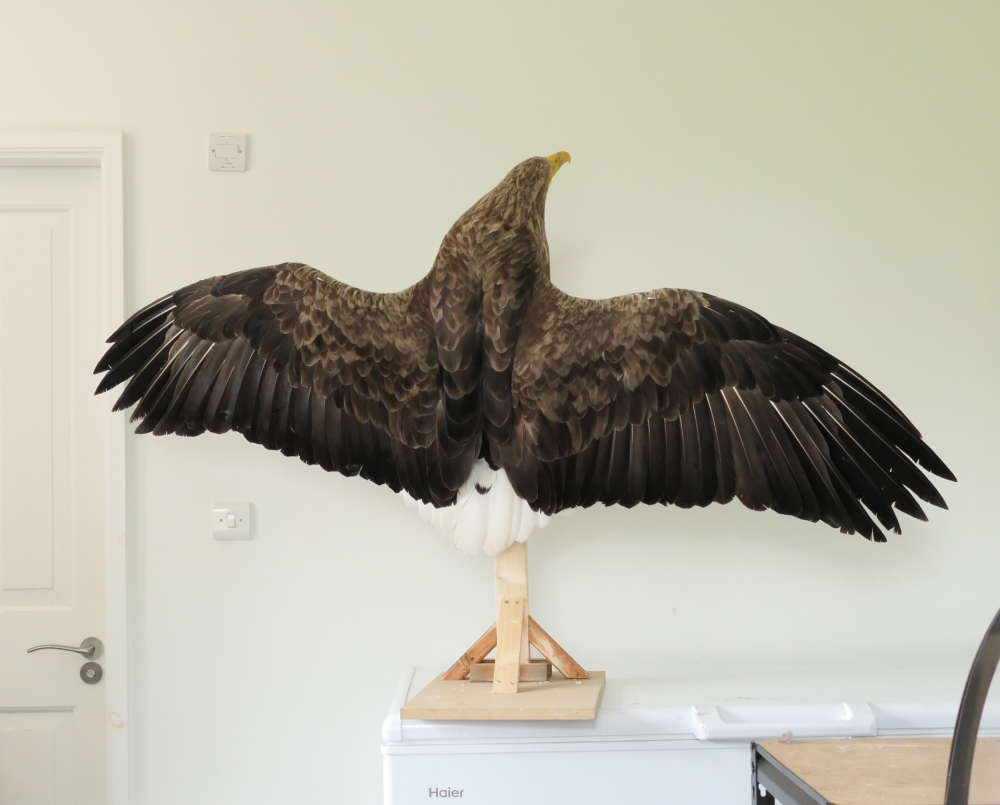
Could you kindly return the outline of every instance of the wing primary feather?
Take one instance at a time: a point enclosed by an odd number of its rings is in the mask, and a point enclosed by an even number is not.
[[[902,479],[892,474],[887,468],[882,466],[840,417],[841,411],[831,399],[825,395],[817,400],[817,404],[822,406],[830,417],[837,423],[839,433],[850,442],[850,453],[866,466],[868,474],[877,478],[879,487],[889,493],[897,509],[919,520],[927,521],[927,515],[905,485]],[[893,457],[902,462],[914,473],[923,478],[919,471],[904,457],[897,450]]]
[[[161,418],[171,405],[180,375],[179,368],[184,365],[197,345],[197,339],[189,338],[179,342],[145,393],[133,413],[132,420],[142,419],[135,432],[139,434],[151,433],[157,426]]]
[[[192,335],[183,334],[169,349],[169,354],[152,380],[142,392],[142,396],[132,415],[132,421],[143,420],[142,425],[135,431],[145,433],[151,431],[160,417],[170,404],[170,397],[163,394],[168,390],[171,394],[179,374],[175,370],[177,366],[182,366],[195,348],[198,342]],[[149,422],[149,417],[155,410],[155,418]]]
[[[158,348],[166,337],[166,333],[172,325],[165,314],[160,318],[151,320],[148,326],[143,326],[130,340],[118,342],[108,353],[105,358],[110,365],[106,369],[102,368],[105,362],[103,358],[95,372],[108,371],[100,382],[94,394],[100,394],[118,385],[133,376],[134,374]]]
[[[829,464],[830,475],[839,496],[848,511],[849,523],[846,527],[842,527],[842,531],[848,533],[859,533],[867,539],[879,543],[883,543],[887,541],[884,534],[873,521],[841,474],[833,464]]]
[[[173,333],[168,332],[164,341],[131,379],[113,407],[113,411],[120,411],[139,401],[146,393],[158,376],[163,367],[169,359],[170,351],[179,338],[184,334],[183,330],[178,329]],[[133,416],[133,421],[137,417]]]
[[[921,438],[920,432],[903,412],[881,391],[865,378],[850,367],[845,364],[839,362],[833,375],[843,382],[847,382],[874,401],[895,418],[900,425],[904,427],[916,438]]]
[[[845,448],[858,463],[864,466],[866,472],[899,510],[917,519],[927,521],[927,516],[904,484],[877,461],[846,425],[840,410],[829,396],[824,395],[808,402],[810,407],[815,406],[822,409],[830,427],[835,429],[844,442]],[[909,461],[901,456],[900,460]]]
[[[851,406],[843,402],[835,393],[830,392],[835,404],[839,403],[838,408],[844,417],[847,430],[867,449],[874,459],[898,480],[924,501],[947,510],[947,504],[934,485],[924,476],[907,455],[900,450]]]
[[[870,510],[874,513],[882,525],[898,534],[901,533],[899,522],[892,509],[892,498],[887,496],[841,439],[836,424],[830,420],[826,411],[807,400],[802,403],[824,436],[831,453],[831,458],[854,496]]]
[[[842,378],[837,377],[838,385],[842,388],[839,395],[831,383],[825,387],[827,392],[840,399],[844,404],[855,408],[893,441],[897,447],[909,455],[912,459],[930,472],[948,480],[956,480],[954,475],[935,453],[925,444],[919,436],[914,436],[907,427],[879,405]]]
[[[133,327],[137,329],[148,319],[154,317],[165,309],[175,307],[175,298],[179,292],[172,292],[148,304],[131,316],[107,339],[107,343],[116,343],[135,333]],[[97,371],[105,371],[100,362]],[[107,358],[106,354],[101,363]]]

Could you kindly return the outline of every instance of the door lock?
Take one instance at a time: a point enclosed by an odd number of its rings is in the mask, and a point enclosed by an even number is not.
[[[103,678],[103,669],[97,662],[87,662],[80,668],[80,676],[83,682],[89,685],[97,684]]]

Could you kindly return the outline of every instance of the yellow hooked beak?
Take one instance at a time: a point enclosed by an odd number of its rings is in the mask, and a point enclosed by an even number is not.
[[[564,151],[560,151],[546,158],[551,166],[551,172],[546,183],[550,182],[562,165],[570,162],[571,160],[570,154]]]

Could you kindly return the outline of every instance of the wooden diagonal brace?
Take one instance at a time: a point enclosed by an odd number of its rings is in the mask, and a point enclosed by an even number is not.
[[[497,645],[497,630],[495,623],[439,678],[446,681],[457,681],[465,679],[473,665],[481,662]]]
[[[528,634],[530,643],[567,679],[588,679],[589,675],[568,653],[529,616],[528,621]]]

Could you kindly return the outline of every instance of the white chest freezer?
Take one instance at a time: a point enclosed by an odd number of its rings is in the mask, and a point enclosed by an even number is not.
[[[532,722],[401,721],[400,707],[427,684],[440,669],[409,669],[403,673],[383,728],[382,743],[385,804],[410,805],[443,802],[498,805],[572,802],[576,805],[634,802],[686,805],[722,805],[751,802],[751,741],[772,739],[822,737],[950,736],[971,658],[959,657],[942,662],[915,658],[876,665],[862,662],[819,669],[782,664],[723,672],[690,666],[663,676],[610,670],[602,703],[595,721]],[[981,734],[1000,735],[1000,707],[990,701],[984,713]]]

